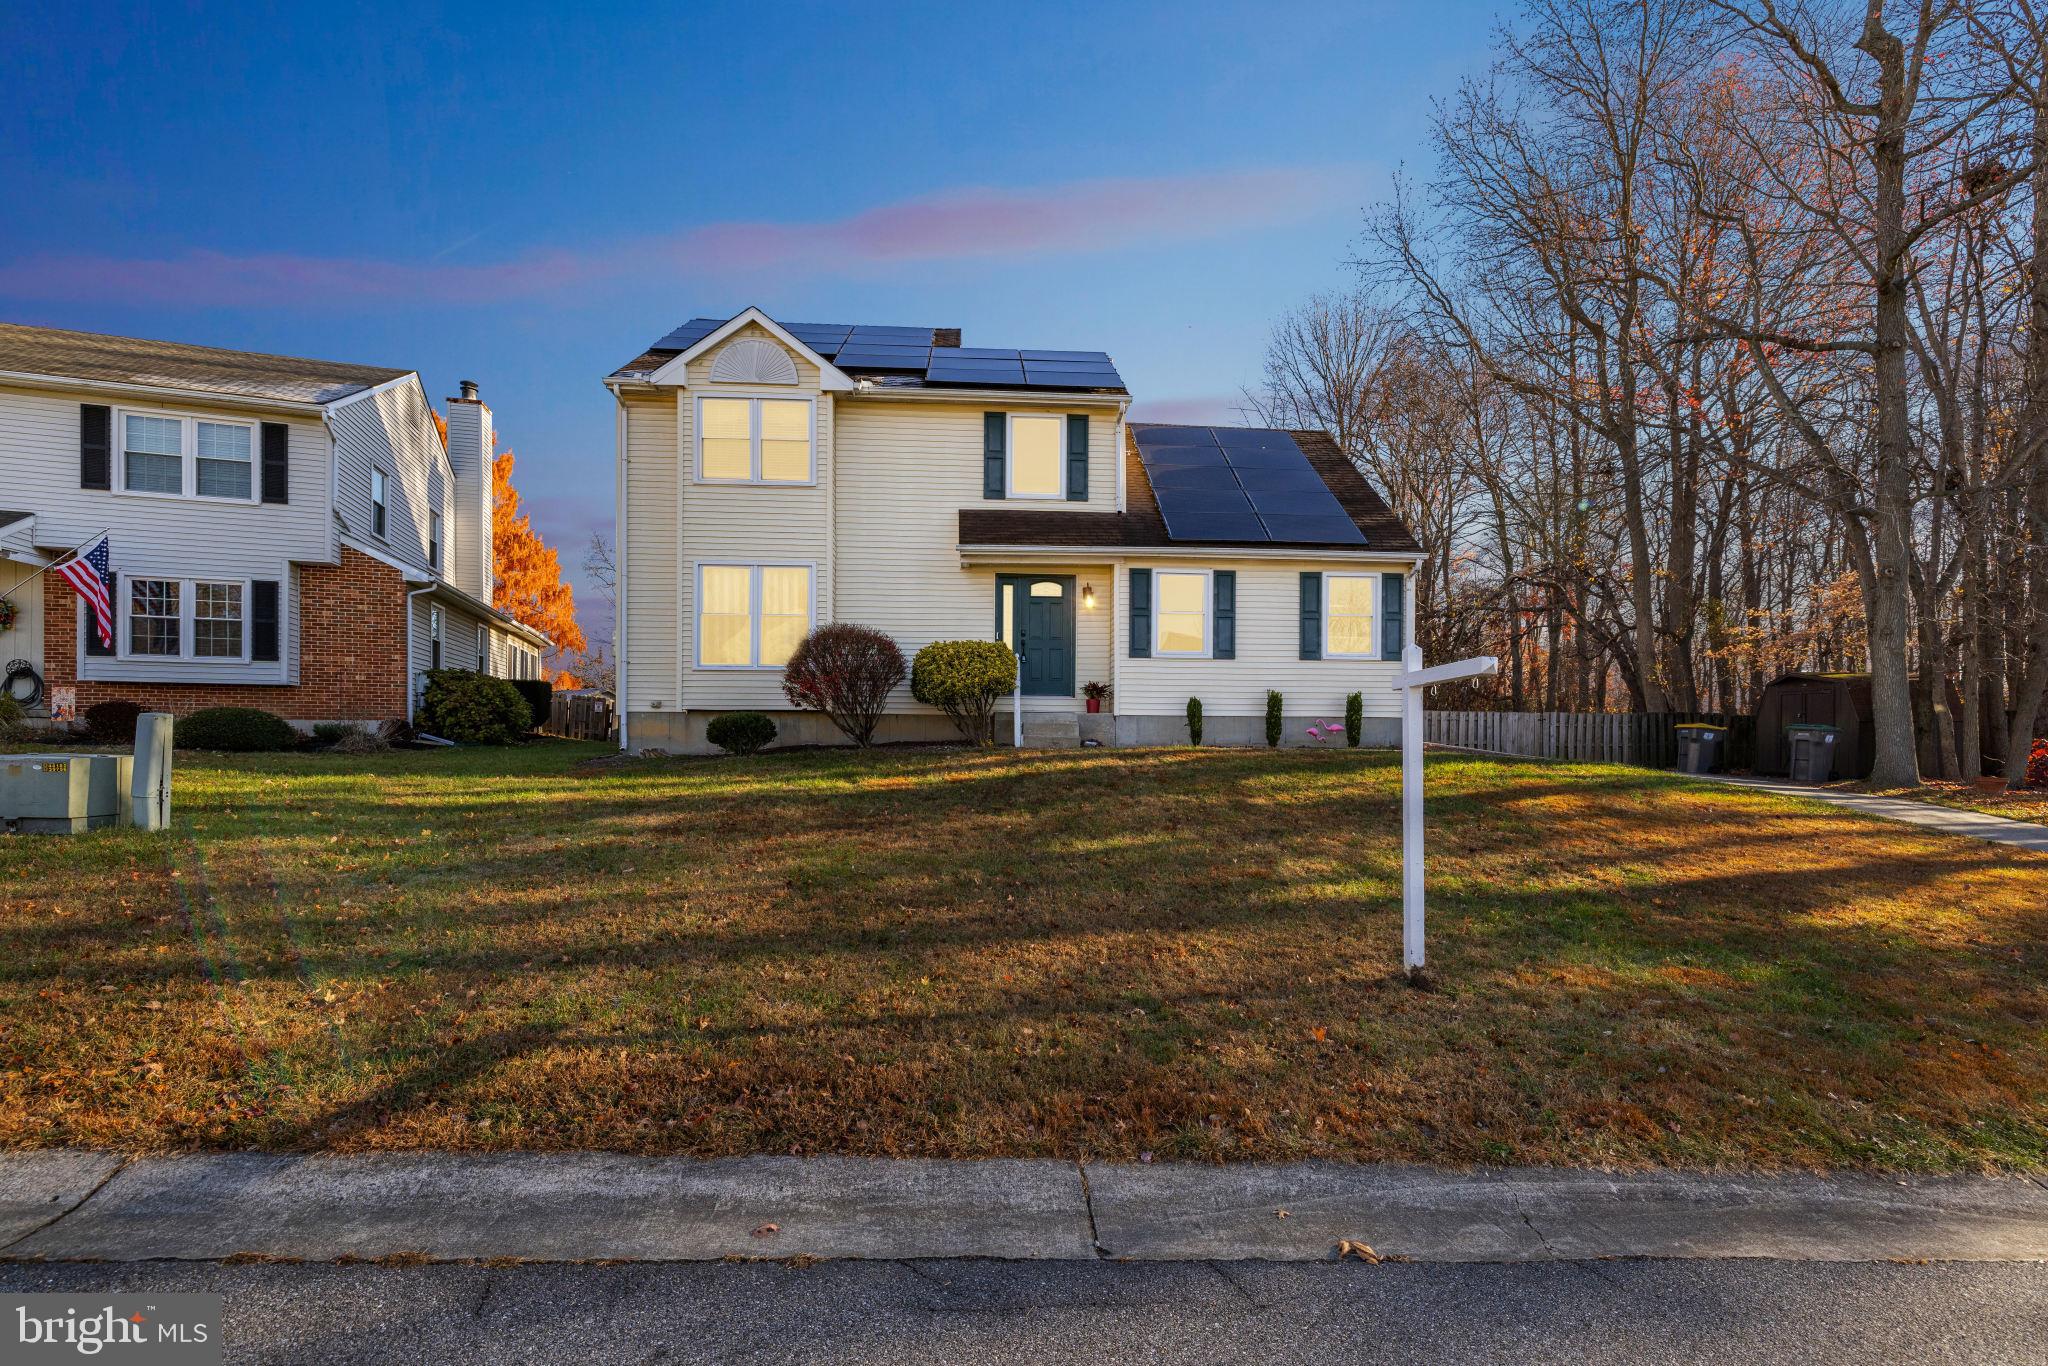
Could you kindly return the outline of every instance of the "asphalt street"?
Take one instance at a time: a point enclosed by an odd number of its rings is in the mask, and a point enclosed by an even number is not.
[[[1015,1262],[981,1260],[388,1266],[190,1262],[0,1264],[0,1291],[219,1293],[225,1296],[227,1361],[271,1363],[733,1362],[960,1363],[1171,1361],[1634,1363],[2041,1362],[2048,1354],[2048,1265],[2032,1262],[1910,1264],[1729,1259],[1493,1263]]]

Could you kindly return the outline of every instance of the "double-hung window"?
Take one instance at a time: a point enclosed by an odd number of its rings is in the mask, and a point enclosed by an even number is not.
[[[386,476],[382,470],[373,468],[370,477],[371,514],[372,533],[380,538],[386,537],[388,517],[387,484]]]
[[[441,565],[442,530],[443,525],[442,516],[439,512],[431,512],[429,516],[428,563],[430,568],[439,569]]]
[[[1014,414],[1010,416],[1009,454],[1006,461],[1007,497],[1015,499],[1065,499],[1067,458],[1065,448],[1066,418],[1060,415]]]
[[[1211,598],[1210,575],[1205,571],[1160,570],[1154,574],[1156,598],[1154,652],[1156,656],[1199,657],[1210,652],[1210,626],[1209,617]]]
[[[1375,604],[1380,582],[1379,574],[1350,574],[1328,573],[1324,575],[1324,658],[1376,658]]]
[[[247,582],[160,578],[137,575],[122,578],[123,629],[121,654],[128,658],[239,662],[250,658],[247,619],[248,587]]]
[[[774,484],[808,484],[814,481],[813,439],[813,403],[807,399],[705,397],[697,400],[698,479],[703,482]]]
[[[430,667],[437,670],[443,667],[444,615],[441,607],[430,604],[428,629],[430,654]]]
[[[488,629],[480,623],[475,630],[475,643],[477,658],[477,672],[488,674],[491,670],[491,662]]]
[[[813,570],[807,565],[703,564],[698,569],[697,622],[697,664],[704,668],[781,668],[811,628]]]
[[[254,502],[255,424],[138,412],[122,412],[120,424],[120,488],[122,492],[238,502]]]

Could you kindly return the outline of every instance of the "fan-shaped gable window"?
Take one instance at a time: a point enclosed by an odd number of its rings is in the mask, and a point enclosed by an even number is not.
[[[747,338],[730,343],[719,352],[711,366],[709,377],[712,382],[729,383],[794,385],[800,382],[795,362],[782,347],[772,342],[755,338]]]

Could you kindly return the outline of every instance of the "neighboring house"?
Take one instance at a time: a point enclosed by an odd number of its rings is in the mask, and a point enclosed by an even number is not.
[[[606,378],[618,404],[619,709],[623,747],[701,753],[710,717],[743,708],[775,714],[782,744],[841,740],[823,717],[791,711],[781,692],[781,664],[813,624],[852,621],[888,631],[909,655],[935,639],[994,638],[1020,646],[1027,743],[1184,743],[1187,700],[1203,701],[1206,743],[1261,743],[1267,689],[1284,693],[1288,743],[1302,743],[1311,721],[1341,720],[1347,693],[1363,692],[1367,744],[1398,740],[1398,699],[1390,687],[1408,631],[1407,578],[1421,557],[1417,543],[1325,433],[1127,424],[1130,393],[1103,353],[965,349],[957,330],[781,324],[752,308],[731,319],[690,322]],[[906,687],[892,703],[878,739],[942,738],[952,732],[941,714],[912,702]],[[1113,689],[1103,714],[1085,715],[1083,686],[1095,680]]]
[[[15,607],[13,627],[0,635],[0,665],[24,660],[45,685],[39,711],[119,699],[180,714],[211,705],[258,706],[302,725],[324,720],[378,721],[409,716],[423,672],[436,664],[537,677],[548,639],[491,608],[491,416],[470,385],[448,402],[445,446],[417,373],[0,323],[0,469],[7,471],[0,515],[0,590]],[[43,569],[106,531],[117,628],[113,648],[104,647],[69,583]]]

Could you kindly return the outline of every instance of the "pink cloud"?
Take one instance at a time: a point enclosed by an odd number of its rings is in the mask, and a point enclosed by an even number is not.
[[[1245,397],[1241,394],[1181,396],[1139,400],[1133,404],[1129,416],[1132,421],[1200,425],[1238,425],[1257,420],[1245,414]]]
[[[721,222],[654,239],[534,252],[494,264],[456,265],[272,253],[243,255],[201,250],[158,259],[48,252],[0,264],[0,297],[49,301],[112,300],[166,305],[329,307],[375,306],[390,302],[473,304],[546,295],[629,280],[641,283],[700,272],[771,271],[784,275],[933,261],[1096,252],[1143,242],[1207,237],[1300,218],[1342,199],[1354,177],[1315,167],[1163,177],[1098,179],[1027,189],[966,188],[867,209],[842,218],[809,222]]]

